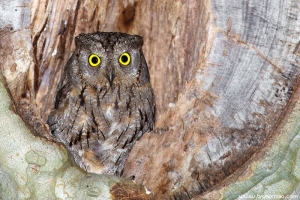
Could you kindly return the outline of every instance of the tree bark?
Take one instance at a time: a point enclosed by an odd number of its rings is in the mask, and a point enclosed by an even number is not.
[[[259,1],[235,0],[228,1],[212,0],[143,1],[139,0],[107,1],[83,0],[50,1],[36,0],[31,2],[14,0],[27,8],[22,13],[25,18],[14,16],[7,21],[4,14],[0,19],[1,29],[1,68],[16,109],[29,126],[43,136],[47,138],[47,128],[45,122],[53,102],[54,93],[62,69],[74,49],[74,37],[80,33],[88,33],[98,31],[117,31],[141,35],[144,39],[144,52],[149,68],[157,105],[156,126],[153,132],[145,134],[136,144],[131,152],[125,168],[124,177],[135,175],[136,181],[148,187],[155,195],[156,199],[235,199],[242,195],[277,195],[295,194],[299,191],[298,182],[299,155],[298,126],[299,112],[298,80],[300,72],[299,65],[299,37],[300,23],[297,19],[299,11],[298,1],[292,0]],[[11,4],[11,9],[20,9],[17,4]],[[34,120],[28,120],[29,114],[35,116]],[[8,27],[11,22],[13,30]],[[19,59],[25,61],[20,65]],[[5,6],[4,0],[0,3]]]
[[[1,71],[0,76],[0,158],[0,199],[97,199],[101,200],[138,199],[149,200],[154,199],[153,195],[146,187],[136,183],[130,179],[126,179],[114,176],[93,174],[85,172],[76,165],[62,145],[57,144],[50,140],[49,133],[47,133],[47,127],[42,120],[35,103],[36,99],[35,80],[38,67],[34,61],[33,46],[33,42],[31,38],[30,20],[30,1],[14,0],[16,1],[0,1],[0,67]],[[47,138],[36,137],[29,131],[27,126],[34,129],[35,133]],[[21,115],[24,121],[15,113],[16,112]]]

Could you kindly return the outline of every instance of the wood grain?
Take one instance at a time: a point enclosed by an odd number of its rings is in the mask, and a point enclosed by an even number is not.
[[[295,2],[269,1],[250,2],[232,1],[228,4],[221,1],[212,1],[210,20],[206,27],[208,37],[206,43],[213,46],[206,45],[205,63],[195,63],[197,71],[192,75],[191,80],[177,102],[159,122],[155,133],[149,134],[136,144],[127,163],[126,174],[136,173],[137,180],[148,186],[157,195],[158,199],[167,199],[170,195],[177,199],[189,199],[221,183],[234,172],[235,172],[259,151],[276,132],[275,128],[279,119],[284,116],[286,106],[296,86],[296,82],[299,75],[299,58],[293,52],[299,39],[295,27],[299,27],[296,16]],[[201,54],[195,43],[189,47],[191,52],[197,51]],[[211,9],[208,5],[203,9]]]

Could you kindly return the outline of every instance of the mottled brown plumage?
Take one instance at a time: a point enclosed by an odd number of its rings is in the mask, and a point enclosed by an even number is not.
[[[59,84],[57,90],[54,106],[49,116],[48,121],[52,137],[59,142],[63,143],[70,152],[79,166],[90,172],[121,175],[122,171],[130,150],[135,142],[146,132],[151,131],[154,125],[154,111],[155,105],[153,92],[150,83],[150,79],[147,65],[142,50],[142,37],[134,35],[130,35],[122,33],[98,33],[89,34],[82,34],[75,38],[76,45],[76,49],[65,67]],[[101,61],[99,65],[97,61]]]

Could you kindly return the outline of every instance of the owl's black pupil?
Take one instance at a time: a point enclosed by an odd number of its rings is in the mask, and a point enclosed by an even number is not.
[[[92,59],[92,63],[95,64],[98,62],[98,58],[97,57],[93,57]]]
[[[128,61],[128,57],[124,55],[121,57],[122,62],[126,63]]]

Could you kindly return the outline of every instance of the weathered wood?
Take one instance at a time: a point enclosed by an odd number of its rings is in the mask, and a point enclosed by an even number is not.
[[[256,1],[236,0],[229,1],[213,0],[142,1],[138,0],[110,1],[104,0],[100,1],[88,0],[47,1],[37,0],[31,2],[31,29],[32,41],[27,40],[26,45],[33,45],[33,50],[25,55],[23,50],[19,55],[27,61],[34,62],[23,68],[15,67],[13,59],[5,59],[8,54],[1,53],[1,59],[10,67],[2,69],[15,103],[20,99],[28,103],[41,124],[46,118],[52,105],[54,91],[62,69],[74,48],[74,36],[83,32],[108,31],[120,31],[143,36],[145,56],[149,67],[157,105],[157,118],[156,129],[151,133],[147,134],[134,146],[125,169],[125,176],[135,175],[136,181],[142,183],[152,190],[158,199],[181,199],[222,197],[223,191],[217,189],[234,182],[251,162],[262,159],[271,148],[262,148],[271,145],[278,136],[283,134],[278,127],[283,127],[290,112],[298,98],[294,91],[298,90],[297,80],[300,72],[298,48],[300,24],[298,18],[299,9],[297,0]],[[20,31],[10,37],[7,28],[5,36],[16,40],[6,40],[5,46],[15,46],[9,52],[16,53],[22,39],[17,37]],[[23,78],[21,82],[15,82],[14,73]],[[238,197],[232,191],[227,197]],[[241,188],[237,191],[243,194],[247,189]],[[22,37],[29,37],[28,30]],[[289,144],[287,137],[282,143]],[[204,196],[195,197],[203,192]],[[257,179],[257,185],[262,180]]]
[[[215,0],[211,2],[211,7],[207,3],[199,7],[189,1],[189,6],[182,6],[183,9],[188,9],[192,4],[196,14],[201,12],[211,14],[209,22],[204,24],[207,20],[200,15],[195,18],[202,22],[207,34],[206,41],[201,41],[201,44],[205,44],[205,51],[201,52],[197,45],[198,37],[193,37],[189,47],[189,52],[197,52],[205,58],[200,62],[189,63],[194,70],[189,82],[177,102],[158,123],[155,131],[143,137],[135,146],[127,163],[125,175],[135,173],[138,181],[149,186],[159,199],[166,199],[173,195],[175,199],[188,199],[208,190],[222,182],[239,168],[267,143],[267,139],[276,133],[276,125],[285,114],[286,106],[296,86],[296,82],[299,75],[299,58],[293,52],[299,40],[298,32],[300,25],[296,16],[300,9],[295,9],[297,1],[271,1],[258,1],[254,2],[244,1],[235,1],[227,2]],[[180,49],[169,49],[168,55]],[[181,16],[181,21],[185,18]]]

